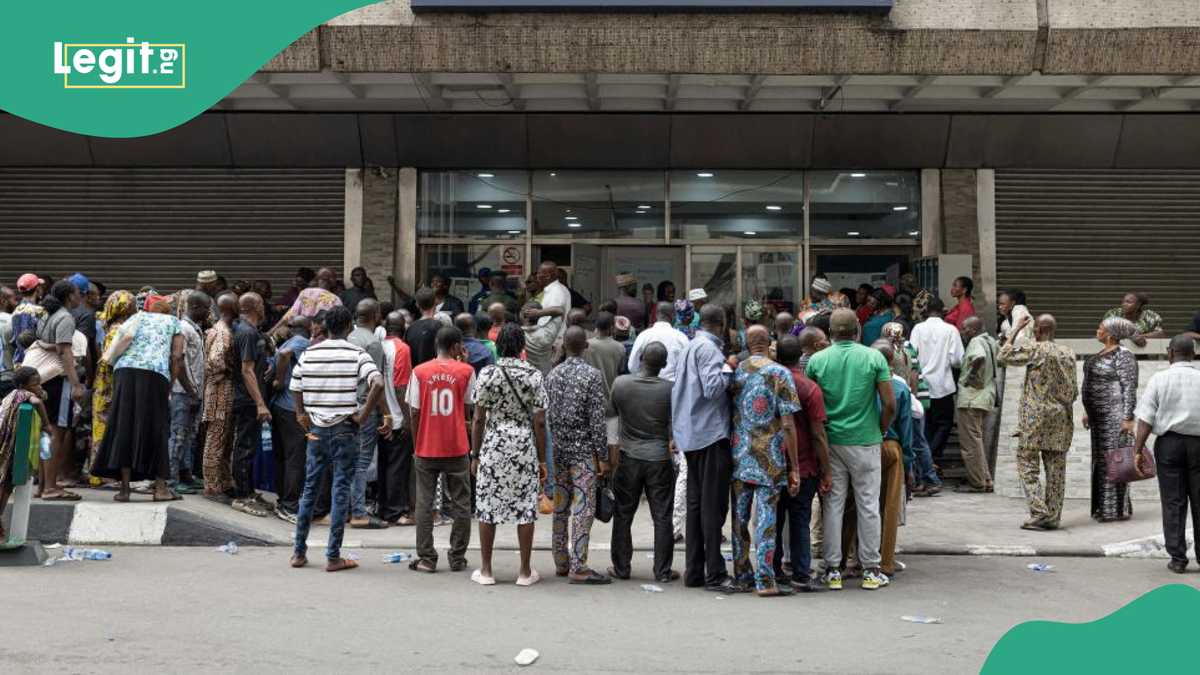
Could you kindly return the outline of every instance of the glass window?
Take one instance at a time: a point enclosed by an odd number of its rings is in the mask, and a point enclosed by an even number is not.
[[[533,173],[533,220],[534,234],[539,237],[664,239],[665,173],[657,171],[539,171]]]
[[[440,275],[446,278],[450,285],[450,294],[459,298],[465,307],[469,305],[469,299],[483,288],[477,274],[486,267],[492,270],[504,269],[510,273],[507,284],[514,292],[523,286],[523,280],[519,274],[520,268],[507,267],[503,260],[505,250],[514,247],[524,248],[524,244],[467,245],[426,244],[420,247],[422,264],[418,286],[430,286],[433,275]]]
[[[746,300],[755,300],[763,307],[765,320],[770,320],[777,312],[795,313],[797,276],[799,272],[799,256],[795,250],[754,251],[743,248],[742,257],[742,265],[743,307]]]
[[[810,236],[814,238],[859,239],[907,239],[919,242],[921,227],[919,173],[914,171],[818,171],[809,173],[810,191]]]
[[[726,308],[736,307],[736,251],[718,251],[699,249],[692,249],[691,287],[701,287],[706,291],[709,303],[717,303]]]
[[[722,170],[671,171],[671,232],[673,238],[690,239],[734,238],[746,239],[765,238],[788,238],[803,236],[804,185],[802,172]]]
[[[526,195],[528,191],[528,173],[523,171],[478,170],[474,171],[432,172],[422,173],[419,180],[418,217],[418,233],[424,237],[510,239],[524,238],[526,228]]]

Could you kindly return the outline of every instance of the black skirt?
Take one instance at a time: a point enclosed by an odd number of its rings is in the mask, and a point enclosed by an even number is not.
[[[122,368],[115,371],[113,394],[106,431],[95,457],[91,473],[96,476],[120,480],[121,469],[130,469],[130,480],[137,481],[168,477],[169,469],[168,445],[170,425],[169,406],[170,382],[154,371],[132,368]]]

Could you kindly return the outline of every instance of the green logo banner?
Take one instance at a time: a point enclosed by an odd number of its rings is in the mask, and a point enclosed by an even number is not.
[[[101,3],[72,0],[57,2],[11,0],[0,7],[0,22],[6,29],[0,52],[5,69],[0,79],[0,109],[44,125],[76,133],[110,137],[132,137],[157,133],[183,124],[221,100],[285,47],[314,27],[334,17],[367,4],[364,0],[255,0],[239,3],[223,1],[182,3],[141,0]]]

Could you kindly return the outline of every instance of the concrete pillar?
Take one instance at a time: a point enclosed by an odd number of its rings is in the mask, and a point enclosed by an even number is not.
[[[382,299],[388,296],[387,276],[394,275],[398,229],[397,168],[372,167],[363,171],[363,216],[361,257],[360,262],[375,283],[377,293]]]
[[[937,169],[922,169],[921,174],[921,222],[922,236],[921,240],[922,256],[928,257],[936,255],[943,251],[941,189],[941,172]]]
[[[345,176],[344,242],[343,276],[348,277],[351,270],[360,265],[362,244],[363,206],[363,184],[362,169],[346,169]]]
[[[976,172],[976,196],[978,239],[979,245],[978,262],[979,274],[976,283],[976,305],[978,313],[986,322],[990,330],[995,331],[997,327],[993,325],[996,313],[985,308],[993,307],[997,296],[995,196],[995,171],[991,169],[981,169]]]
[[[418,279],[417,233],[417,206],[418,202],[417,185],[418,178],[417,169],[410,167],[399,168],[397,181],[398,197],[398,225],[396,241],[395,263],[393,274],[400,288],[411,294],[416,288]]]

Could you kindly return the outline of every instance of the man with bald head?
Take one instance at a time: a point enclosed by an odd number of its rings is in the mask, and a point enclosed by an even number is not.
[[[852,495],[857,512],[859,560],[864,570],[862,588],[872,590],[886,586],[890,581],[880,568],[881,520],[879,510],[882,466],[880,445],[895,416],[896,408],[890,364],[880,352],[857,343],[859,324],[853,310],[835,309],[830,318],[830,333],[834,343],[810,358],[805,373],[822,388],[827,414],[827,433],[830,446],[831,488],[823,509],[823,551],[826,567],[823,581],[830,590],[841,590],[842,532],[843,518],[847,497]]]
[[[384,410],[369,410],[366,421],[359,429],[358,449],[351,486],[350,501],[351,518],[350,527],[362,529],[384,529],[388,524],[368,514],[366,500],[366,488],[368,481],[373,479],[371,468],[378,448],[381,414],[387,413],[382,396],[379,405]],[[346,340],[365,351],[381,373],[386,372],[383,346],[375,332],[380,323],[380,305],[376,299],[365,298],[359,301],[355,309],[355,327]],[[365,380],[358,384],[358,402],[360,406],[365,403],[369,388]],[[392,420],[389,415],[384,421],[389,429]]]
[[[232,326],[232,362],[239,364],[230,371],[234,387],[231,420],[233,428],[233,446],[231,464],[233,483],[233,509],[259,517],[267,517],[272,507],[254,488],[253,463],[261,438],[261,423],[270,421],[271,414],[265,398],[269,391],[266,379],[268,368],[268,347],[266,338],[258,327],[264,319],[264,303],[262,297],[250,291],[238,299],[239,317]]]
[[[958,382],[957,415],[961,452],[967,475],[967,483],[960,485],[957,492],[992,492],[993,486],[985,440],[985,422],[989,413],[996,407],[996,383],[998,342],[988,334],[982,320],[973,315],[961,320],[960,334],[967,346],[963,356],[962,367]]]
[[[472,366],[478,376],[484,367],[494,364],[495,359],[491,351],[477,336],[477,327],[473,315],[466,313],[461,313],[455,319],[454,323],[463,336],[463,345],[466,352],[467,363]]]
[[[826,334],[822,329],[814,326],[808,326],[802,331],[798,337],[801,353],[797,367],[802,373],[807,366],[808,362],[814,354],[830,346],[830,343]]]
[[[1027,530],[1053,530],[1059,526],[1066,482],[1066,453],[1070,448],[1074,431],[1073,404],[1078,394],[1075,353],[1070,348],[1055,342],[1056,322],[1052,315],[1042,314],[1036,321],[1036,341],[1014,340],[1004,345],[999,352],[998,363],[1003,366],[1026,366],[1026,371],[1019,410],[1018,433],[1019,438],[1016,456],[1018,473],[1023,486],[1031,517],[1020,527]],[[1027,315],[1012,330],[1019,335],[1031,321]],[[1041,481],[1041,468],[1044,464],[1046,475],[1044,491]]]
[[[767,357],[772,341],[766,326],[754,325],[746,329],[746,343],[751,356],[739,364],[733,380],[733,480],[732,484],[734,529],[732,544],[735,582],[748,590],[753,585],[758,595],[765,597],[791,592],[791,584],[777,584],[774,568],[777,507],[781,490],[786,488],[792,496],[798,495],[800,479],[795,422],[792,415],[801,409],[793,378],[789,370]],[[752,567],[750,561],[751,535],[749,526],[753,507],[755,528],[756,565]]]
[[[549,372],[544,385],[548,400],[547,425],[554,440],[554,509],[552,546],[557,576],[568,577],[571,584],[609,584],[612,580],[588,567],[588,544],[595,511],[596,479],[608,475],[610,467],[606,443],[604,378],[600,371],[587,363],[582,357],[588,346],[586,333],[581,327],[574,326],[567,329],[563,339],[564,361]]]
[[[205,386],[202,421],[205,425],[205,441],[203,454],[204,488],[203,496],[209,500],[228,505],[231,501],[228,493],[233,489],[230,462],[232,428],[231,417],[234,394],[234,369],[231,356],[234,324],[238,315],[237,297],[228,291],[219,295],[216,303],[219,319],[205,334]]]

